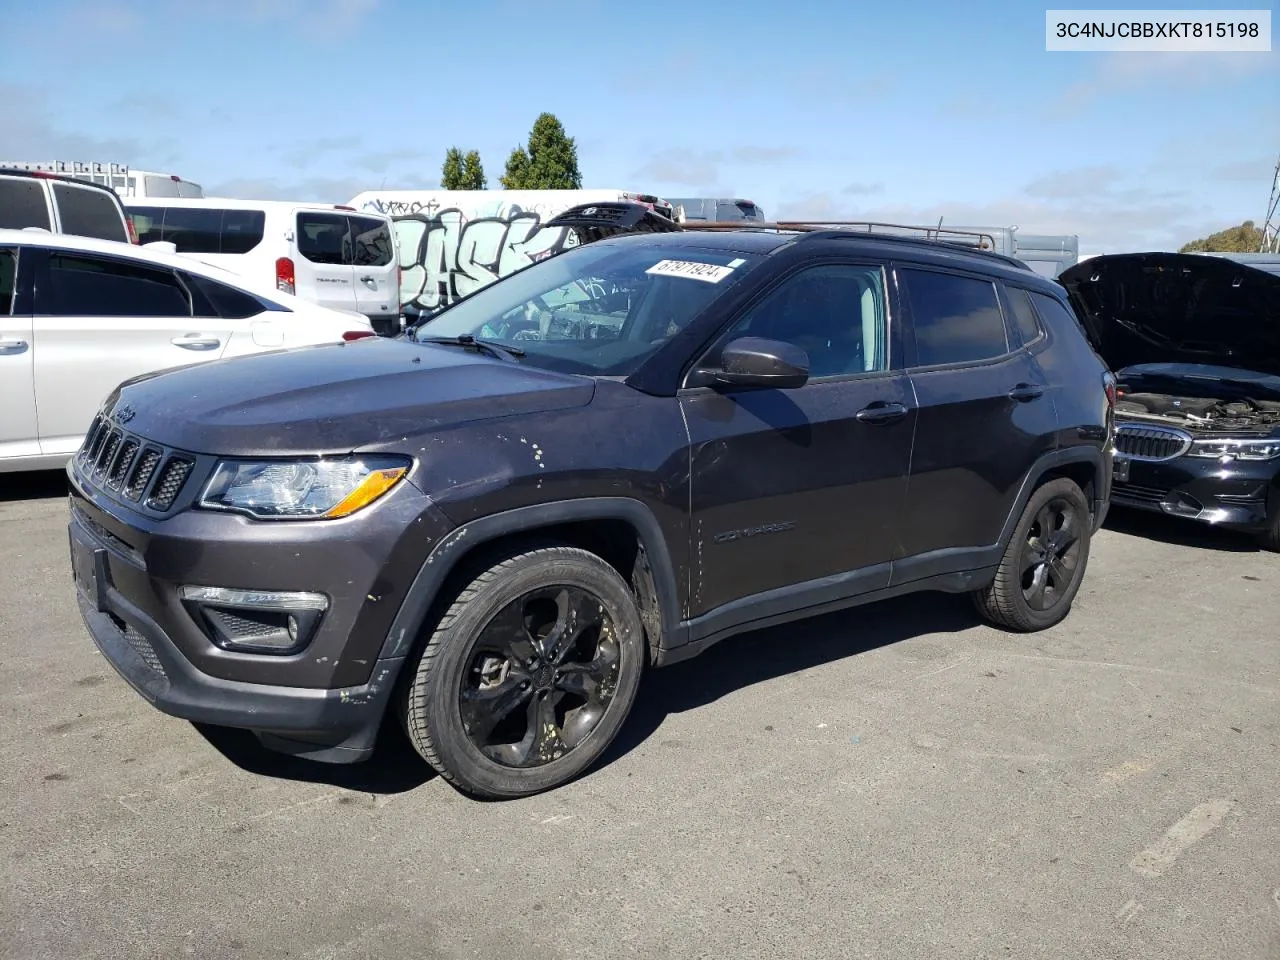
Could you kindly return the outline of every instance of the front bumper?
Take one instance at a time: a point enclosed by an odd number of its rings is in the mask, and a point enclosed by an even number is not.
[[[1129,460],[1117,454],[1111,494],[1113,504],[1195,520],[1217,526],[1251,532],[1264,530],[1280,506],[1280,464],[1275,461],[1222,461],[1184,456],[1164,461]]]
[[[185,510],[161,521],[134,513],[77,476],[74,463],[68,466],[70,485],[69,549],[82,619],[99,650],[129,685],[161,711],[190,721],[252,730],[272,748],[331,762],[354,762],[370,755],[404,658],[379,656],[400,603],[428,551],[450,525],[415,487],[405,482],[351,523],[257,523],[234,515]],[[266,590],[311,590],[325,593],[332,601],[308,646],[288,656],[230,651],[213,642],[178,596],[183,584]]]

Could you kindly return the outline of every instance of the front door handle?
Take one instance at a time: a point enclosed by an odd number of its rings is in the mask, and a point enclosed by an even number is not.
[[[374,277],[370,276],[364,276],[360,278],[362,282],[372,285],[376,285],[376,281]]]
[[[870,423],[884,423],[899,419],[907,414],[908,410],[906,406],[896,402],[876,401],[861,410],[855,415],[858,421]]]
[[[171,339],[172,344],[186,349],[203,351],[218,348],[221,344],[221,339],[214,337],[204,337],[192,334]]]
[[[29,345],[27,341],[19,339],[5,338],[0,338],[0,354],[6,355],[23,353],[28,349]]]
[[[1039,384],[1019,383],[1010,390],[1008,395],[1011,399],[1022,402],[1032,400],[1042,396],[1045,388]]]

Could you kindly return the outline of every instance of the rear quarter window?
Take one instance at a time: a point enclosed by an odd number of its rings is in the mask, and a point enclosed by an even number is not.
[[[62,233],[121,242],[129,242],[128,233],[118,200],[114,196],[103,191],[79,187],[68,184],[54,183],[53,193],[58,212]]]
[[[392,263],[394,256],[394,240],[388,223],[374,218],[350,217],[354,262],[358,266],[386,266]]]
[[[28,227],[35,227],[52,230],[48,206],[42,184],[34,179],[15,177],[0,177],[0,228],[21,229]]]

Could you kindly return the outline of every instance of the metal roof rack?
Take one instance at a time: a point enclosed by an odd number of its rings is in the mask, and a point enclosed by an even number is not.
[[[686,230],[740,230],[744,229],[802,233],[834,231],[847,231],[947,243],[995,252],[996,238],[991,234],[983,232],[945,228],[938,226],[914,225],[867,221],[781,221],[769,222],[740,220],[736,221],[691,221],[684,224]]]

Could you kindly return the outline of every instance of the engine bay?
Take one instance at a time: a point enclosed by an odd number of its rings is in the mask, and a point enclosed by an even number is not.
[[[1248,397],[1229,399],[1202,398],[1150,392],[1131,392],[1122,388],[1118,391],[1116,414],[1127,420],[1150,420],[1173,424],[1188,430],[1213,432],[1246,431],[1269,432],[1274,426],[1280,426],[1280,401],[1255,399]]]

